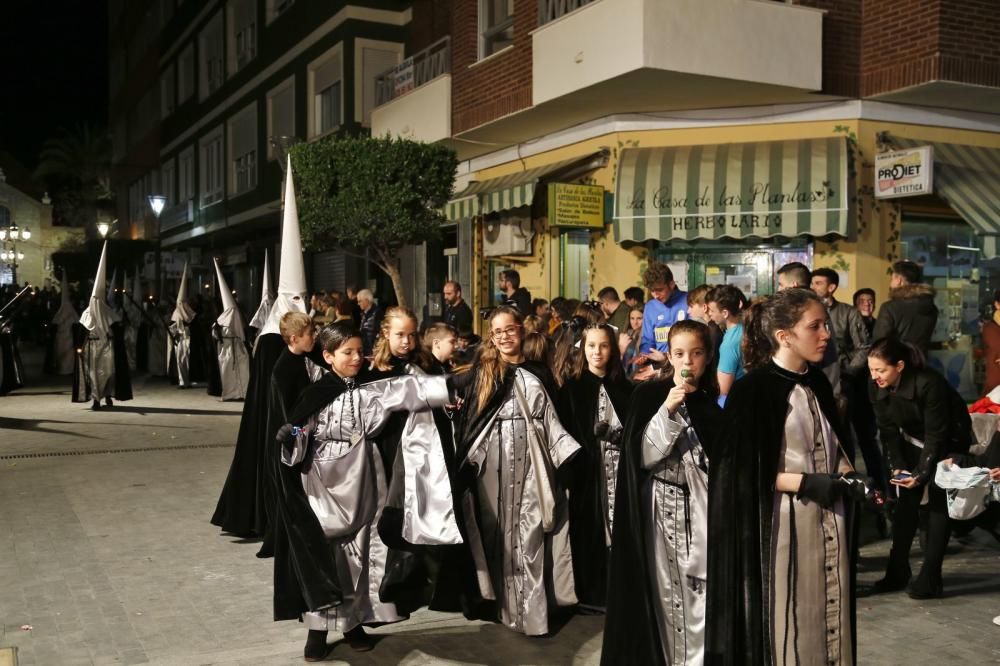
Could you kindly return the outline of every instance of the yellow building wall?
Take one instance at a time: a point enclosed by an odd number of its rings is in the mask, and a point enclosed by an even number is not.
[[[844,291],[851,293],[862,285],[875,289],[880,303],[888,296],[888,267],[898,256],[898,233],[900,222],[900,200],[875,200],[872,195],[874,182],[873,162],[876,151],[876,134],[883,132],[918,140],[956,143],[1000,148],[1000,133],[969,131],[938,127],[846,119],[764,125],[737,125],[721,127],[657,130],[611,133],[477,172],[476,180],[495,178],[568,159],[581,158],[605,148],[611,149],[611,158],[606,167],[596,170],[585,180],[614,193],[619,153],[625,148],[673,146],[787,140],[836,136],[851,137],[855,142],[855,177],[848,195],[852,207],[854,238],[829,243],[817,241],[814,247],[814,268],[828,265],[849,275]],[[604,286],[614,286],[620,292],[631,286],[640,286],[648,254],[644,247],[623,248],[614,242],[613,225],[607,225],[605,231],[591,234],[591,298]],[[536,237],[531,257],[510,257],[508,262],[520,272],[523,285],[536,297],[551,298],[559,294],[559,231],[548,227],[546,220],[535,220]],[[485,294],[496,290],[494,285],[488,285]]]

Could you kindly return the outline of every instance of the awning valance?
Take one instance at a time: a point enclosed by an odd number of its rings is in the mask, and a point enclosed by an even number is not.
[[[979,235],[994,236],[1000,234],[1000,149],[959,144],[930,142],[892,136],[893,142],[903,148],[929,145],[933,147],[935,193],[947,202]],[[996,256],[987,250],[987,256]]]
[[[560,161],[496,178],[473,182],[451,200],[444,210],[445,216],[449,221],[457,221],[478,215],[504,211],[532,204],[537,186],[540,180],[586,163],[603,154],[597,154]]]
[[[845,137],[748,143],[624,149],[618,164],[614,221],[615,241],[620,243],[679,240],[790,237],[806,235],[815,237],[848,236],[850,217],[848,207],[848,165],[850,157]]]

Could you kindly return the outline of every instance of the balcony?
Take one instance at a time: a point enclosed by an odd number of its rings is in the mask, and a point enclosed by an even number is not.
[[[159,220],[159,229],[161,237],[165,232],[194,221],[194,199],[189,199],[178,204],[167,208],[162,211]]]
[[[375,99],[376,107],[372,110],[371,129],[373,136],[392,135],[420,141],[433,142],[449,138],[451,134],[451,104],[450,39],[444,38],[408,58],[402,63],[376,78]]]
[[[539,0],[540,27],[533,34],[533,103],[537,106],[575,93],[586,93],[586,98],[613,100],[619,111],[624,104],[652,109],[695,108],[789,102],[794,97],[822,88],[822,11],[789,4],[756,0]]]

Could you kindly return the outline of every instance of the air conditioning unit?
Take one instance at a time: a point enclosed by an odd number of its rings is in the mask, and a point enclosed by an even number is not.
[[[484,241],[483,256],[490,257],[517,255],[532,255],[532,241],[534,233],[530,216],[504,215],[498,219],[488,220],[484,223]]]

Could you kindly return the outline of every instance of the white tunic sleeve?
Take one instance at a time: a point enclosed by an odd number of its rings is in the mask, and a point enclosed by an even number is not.
[[[449,401],[446,378],[442,376],[414,375],[406,375],[373,382],[361,387],[361,398],[362,420],[365,434],[370,437],[377,434],[385,425],[392,413],[400,411],[421,411],[445,406]]]
[[[686,432],[688,425],[680,415],[679,411],[672,415],[670,415],[665,401],[649,422],[644,431],[642,443],[642,467],[649,470],[661,463],[673,452],[678,441]]]

